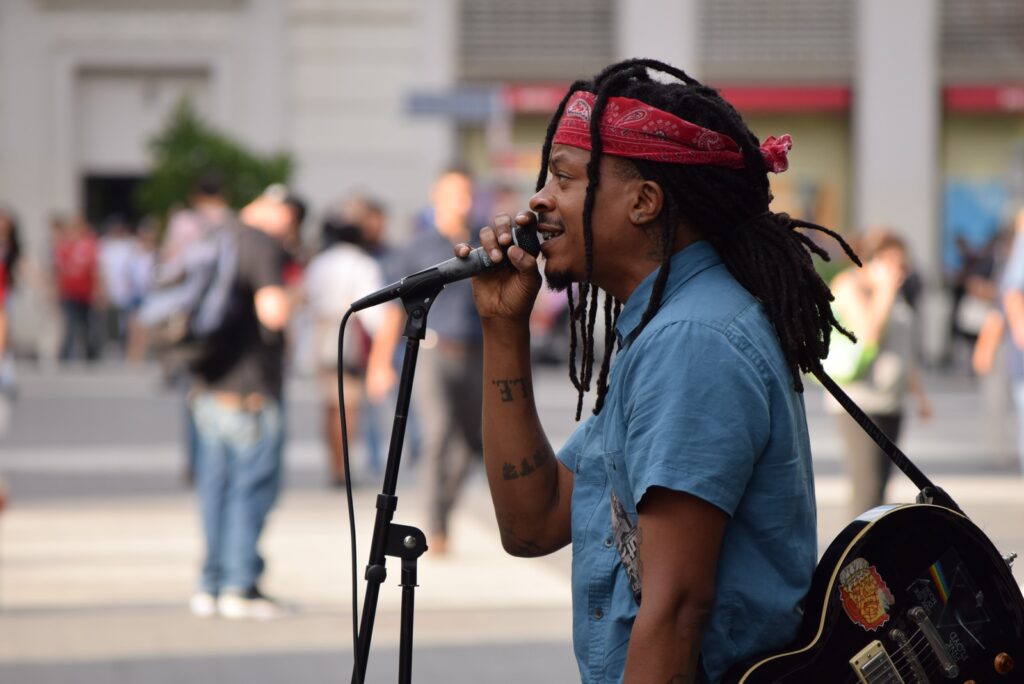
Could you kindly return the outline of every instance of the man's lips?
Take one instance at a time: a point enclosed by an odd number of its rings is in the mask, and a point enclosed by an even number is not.
[[[537,225],[537,231],[542,242],[546,242],[555,239],[564,233],[564,229],[549,223],[541,223]]]

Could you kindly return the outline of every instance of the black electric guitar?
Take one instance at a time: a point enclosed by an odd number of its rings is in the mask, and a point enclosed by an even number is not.
[[[795,639],[788,647],[733,668],[724,679],[729,684],[903,684],[1024,682],[1024,597],[1010,570],[1009,563],[945,492],[934,485],[823,371],[814,375],[921,491],[916,504],[884,506],[869,511],[847,526],[823,554],[804,602],[804,617]]]
[[[733,669],[724,681],[734,684],[858,684],[928,684],[940,682],[1024,682],[1024,598],[1006,563],[986,536],[963,515],[938,505],[911,504],[875,508],[848,525],[829,547],[818,566],[804,604],[804,620],[791,647]]]

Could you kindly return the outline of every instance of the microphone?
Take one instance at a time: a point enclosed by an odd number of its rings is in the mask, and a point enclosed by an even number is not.
[[[412,291],[429,285],[433,287],[440,285],[442,288],[449,283],[472,277],[484,271],[496,266],[482,246],[473,250],[466,258],[455,257],[408,276],[354,302],[350,307],[350,311],[359,311],[400,297]],[[534,225],[522,226],[513,221],[512,244],[518,246],[535,258],[540,253],[540,242]],[[503,251],[507,252],[507,248],[502,247]]]

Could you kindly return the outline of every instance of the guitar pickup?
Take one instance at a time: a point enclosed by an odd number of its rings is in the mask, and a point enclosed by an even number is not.
[[[869,644],[848,661],[861,684],[882,681],[894,684],[905,684],[904,680],[900,675],[884,646],[880,641],[876,640]]]

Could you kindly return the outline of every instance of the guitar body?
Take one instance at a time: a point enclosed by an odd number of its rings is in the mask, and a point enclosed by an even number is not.
[[[936,505],[917,504],[873,509],[850,524],[828,548],[816,570],[804,606],[805,616],[794,642],[774,655],[763,655],[730,671],[724,680],[730,684],[825,684],[842,683],[929,684],[935,682],[1024,682],[1024,598],[1006,563],[986,535],[964,516]]]

